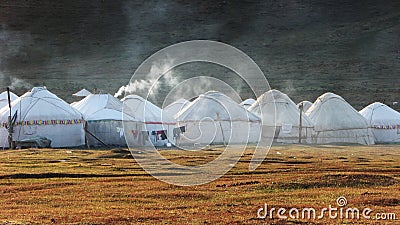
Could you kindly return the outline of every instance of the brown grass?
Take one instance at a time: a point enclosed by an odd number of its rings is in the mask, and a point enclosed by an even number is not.
[[[277,146],[272,148],[263,164],[253,172],[248,171],[248,163],[251,158],[253,149],[248,149],[238,164],[222,178],[204,185],[192,187],[179,187],[161,182],[147,174],[130,155],[129,151],[121,149],[105,150],[70,150],[32,149],[0,152],[0,222],[14,224],[134,224],[138,223],[151,224],[313,224],[399,224],[399,220],[392,221],[328,219],[314,220],[289,219],[285,220],[271,219],[257,220],[257,210],[266,203],[271,207],[299,208],[312,207],[319,209],[331,205],[336,207],[336,200],[340,195],[347,198],[349,207],[370,208],[377,212],[395,212],[400,219],[400,145],[374,146],[315,146],[293,145],[291,146]],[[214,148],[198,152],[184,152],[176,150],[163,150],[162,154],[177,163],[189,165],[206,163],[215,158],[222,148]]]

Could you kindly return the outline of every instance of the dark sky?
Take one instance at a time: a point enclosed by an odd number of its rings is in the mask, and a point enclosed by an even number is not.
[[[134,71],[145,58],[166,46],[187,40],[202,39],[221,41],[239,48],[255,60],[267,77],[272,87],[280,89],[285,92],[296,101],[306,99],[311,101],[326,91],[333,91],[342,95],[354,104],[361,105],[372,99],[378,100],[382,98],[392,102],[399,95],[400,49],[400,1],[316,1],[284,0],[264,1],[88,1],[83,0],[65,1],[44,0],[44,1],[0,0],[0,75],[1,89],[10,84],[20,95],[32,86],[44,84],[61,97],[69,99],[71,93],[85,87],[89,89],[97,87],[111,93],[116,92],[119,87],[126,84]]]

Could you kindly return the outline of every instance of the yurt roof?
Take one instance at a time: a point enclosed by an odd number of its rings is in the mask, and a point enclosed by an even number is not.
[[[241,102],[240,105],[245,106],[246,105],[250,106],[251,105],[255,102],[256,102],[256,100],[251,98],[247,99]]]
[[[85,120],[93,121],[96,120],[136,120],[132,117],[122,113],[122,103],[118,99],[113,96],[109,94],[91,94],[86,97],[80,101],[74,104],[72,106],[83,114]]]
[[[85,97],[91,94],[91,92],[87,91],[89,90],[83,89],[71,95],[79,97]]]
[[[258,98],[256,102],[251,105],[248,109],[251,112],[263,117],[263,125],[276,125],[291,124],[294,126],[299,126],[300,117],[300,113],[298,108],[294,102],[285,94],[277,90],[274,89],[266,92]],[[312,121],[310,120],[304,112],[302,112],[302,126],[307,127],[312,127],[313,125]]]
[[[8,95],[7,91],[3,91],[5,92],[0,93],[0,100],[8,100]],[[10,95],[11,101],[15,100],[19,97],[17,95],[12,92],[10,92]]]
[[[302,104],[303,104],[303,111],[305,112],[310,108],[313,103],[309,101],[305,101],[307,100],[303,101],[302,101],[297,104],[297,108],[298,107]]]
[[[175,101],[168,105],[169,106],[164,107],[163,112],[168,114],[172,116],[173,116],[180,111],[186,106],[190,103],[188,100],[182,98]]]
[[[367,128],[368,126],[367,120],[359,113],[348,103],[340,96],[333,93],[328,92],[320,96],[313,104],[306,113],[309,117],[314,123],[316,131],[325,130],[337,130],[354,129],[358,129]]]
[[[227,96],[220,92],[214,91],[209,91],[208,93],[202,94],[195,100],[186,106],[183,111],[181,111],[174,117],[179,121],[198,121],[203,119],[208,118],[215,120],[247,121],[260,121],[260,118],[252,113],[249,112],[244,108]]]
[[[382,103],[376,102],[367,106],[363,109],[360,112],[361,115],[365,117],[372,127],[373,126],[395,126],[400,125],[400,113],[386,105]]]
[[[12,114],[18,111],[17,117],[17,121],[47,120],[55,120],[78,119],[82,119],[81,113],[72,107],[66,102],[47,90],[45,87],[34,87],[32,90],[26,93],[16,100],[12,102]],[[6,106],[0,110],[1,121],[6,121],[9,114],[9,110]]]
[[[140,96],[136,95],[128,95],[121,100],[123,103],[125,112],[129,115],[131,115],[144,121],[148,124],[154,123],[158,124],[159,123],[165,123],[174,122],[173,118],[169,115],[167,114],[163,114],[161,108],[160,108],[149,101],[148,101]]]
[[[7,91],[3,91],[5,92],[0,93],[0,109],[8,105],[8,96]],[[11,92],[10,91],[10,96],[11,102],[17,99],[18,97],[17,95]]]

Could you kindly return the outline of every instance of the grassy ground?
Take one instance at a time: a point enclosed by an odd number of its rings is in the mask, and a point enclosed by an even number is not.
[[[107,150],[75,150],[67,149],[53,150],[47,149],[43,150],[31,149],[0,152],[0,221],[19,224],[134,224],[138,223],[155,224],[163,223],[172,224],[343,224],[399,224],[400,210],[400,145],[372,146],[315,146],[293,145],[291,146],[276,146],[271,149],[265,162],[254,172],[248,172],[248,163],[253,149],[247,150],[239,163],[226,175],[212,183],[193,187],[180,187],[167,184],[157,180],[149,175],[138,166],[128,151],[119,149]],[[329,219],[326,213],[324,219],[307,220],[303,219],[291,219],[279,220],[276,215],[271,219],[257,219],[257,210],[266,203],[271,207],[299,208],[312,207],[318,210],[328,206],[337,207],[336,200],[340,196],[346,197],[348,202],[346,207],[371,208],[373,217],[376,213],[397,213],[398,220],[375,220]],[[204,163],[215,157],[220,148],[199,152],[164,151],[161,153],[173,161],[183,164]]]

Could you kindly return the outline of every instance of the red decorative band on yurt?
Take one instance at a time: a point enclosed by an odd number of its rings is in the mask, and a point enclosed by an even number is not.
[[[378,129],[400,129],[400,125],[373,125],[373,128]]]
[[[174,125],[177,123],[173,122],[153,122],[149,121],[151,122],[146,121],[145,124],[158,124],[162,125],[160,124],[169,125]]]
[[[75,119],[71,120],[40,120],[24,121],[16,122],[15,125],[20,126],[39,125],[60,125],[58,124],[65,125],[70,125],[84,123],[84,120],[82,119]],[[6,127],[7,126],[7,122],[3,122],[2,125],[2,127]]]

